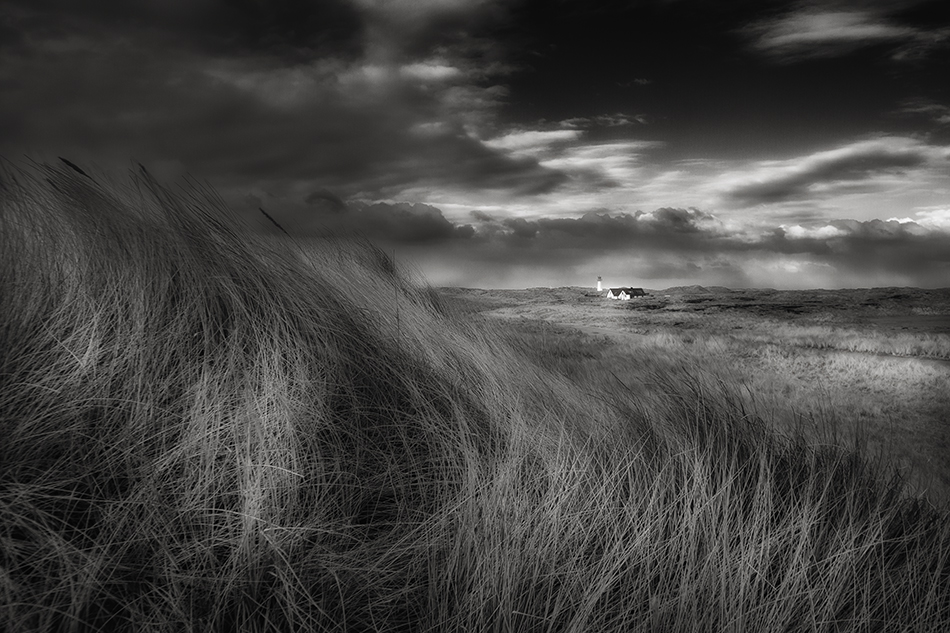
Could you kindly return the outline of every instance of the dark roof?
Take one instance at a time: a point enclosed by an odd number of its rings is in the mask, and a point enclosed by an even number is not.
[[[628,294],[646,294],[642,288],[624,287],[619,287],[617,288],[610,288],[609,291],[613,294],[620,294],[621,292],[625,292]]]

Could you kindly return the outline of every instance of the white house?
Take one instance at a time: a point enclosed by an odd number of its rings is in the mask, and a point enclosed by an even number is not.
[[[642,288],[624,287],[618,288],[609,288],[604,297],[619,300],[628,300],[633,297],[645,296],[646,294]]]

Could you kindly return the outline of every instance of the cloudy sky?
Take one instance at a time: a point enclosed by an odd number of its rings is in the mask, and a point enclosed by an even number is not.
[[[656,288],[689,283],[790,288],[902,285],[950,287],[950,3],[945,0],[704,1],[694,0],[1,0],[0,5],[0,155],[14,162],[66,158],[84,167],[120,174],[137,161],[169,183],[189,174],[210,184],[260,231],[276,231],[257,209],[263,208],[300,241],[329,233],[368,237],[421,271],[434,285],[515,287],[606,284]]]

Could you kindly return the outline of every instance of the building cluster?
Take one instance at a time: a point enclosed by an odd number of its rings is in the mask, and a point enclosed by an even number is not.
[[[616,288],[608,288],[603,297],[619,300],[628,300],[634,297],[647,296],[643,288],[627,287],[618,287]],[[603,292],[601,276],[597,278],[597,289],[598,293]]]
[[[604,296],[608,298],[620,300],[628,300],[634,297],[639,297],[647,295],[642,288],[624,287],[620,288],[609,288],[606,292]]]

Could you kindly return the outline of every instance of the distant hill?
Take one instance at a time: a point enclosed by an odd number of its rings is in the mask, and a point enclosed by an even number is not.
[[[706,287],[699,285],[689,285],[687,286],[677,286],[669,288],[660,292],[663,294],[703,294],[726,293],[736,292],[729,288],[721,286],[714,286]]]

